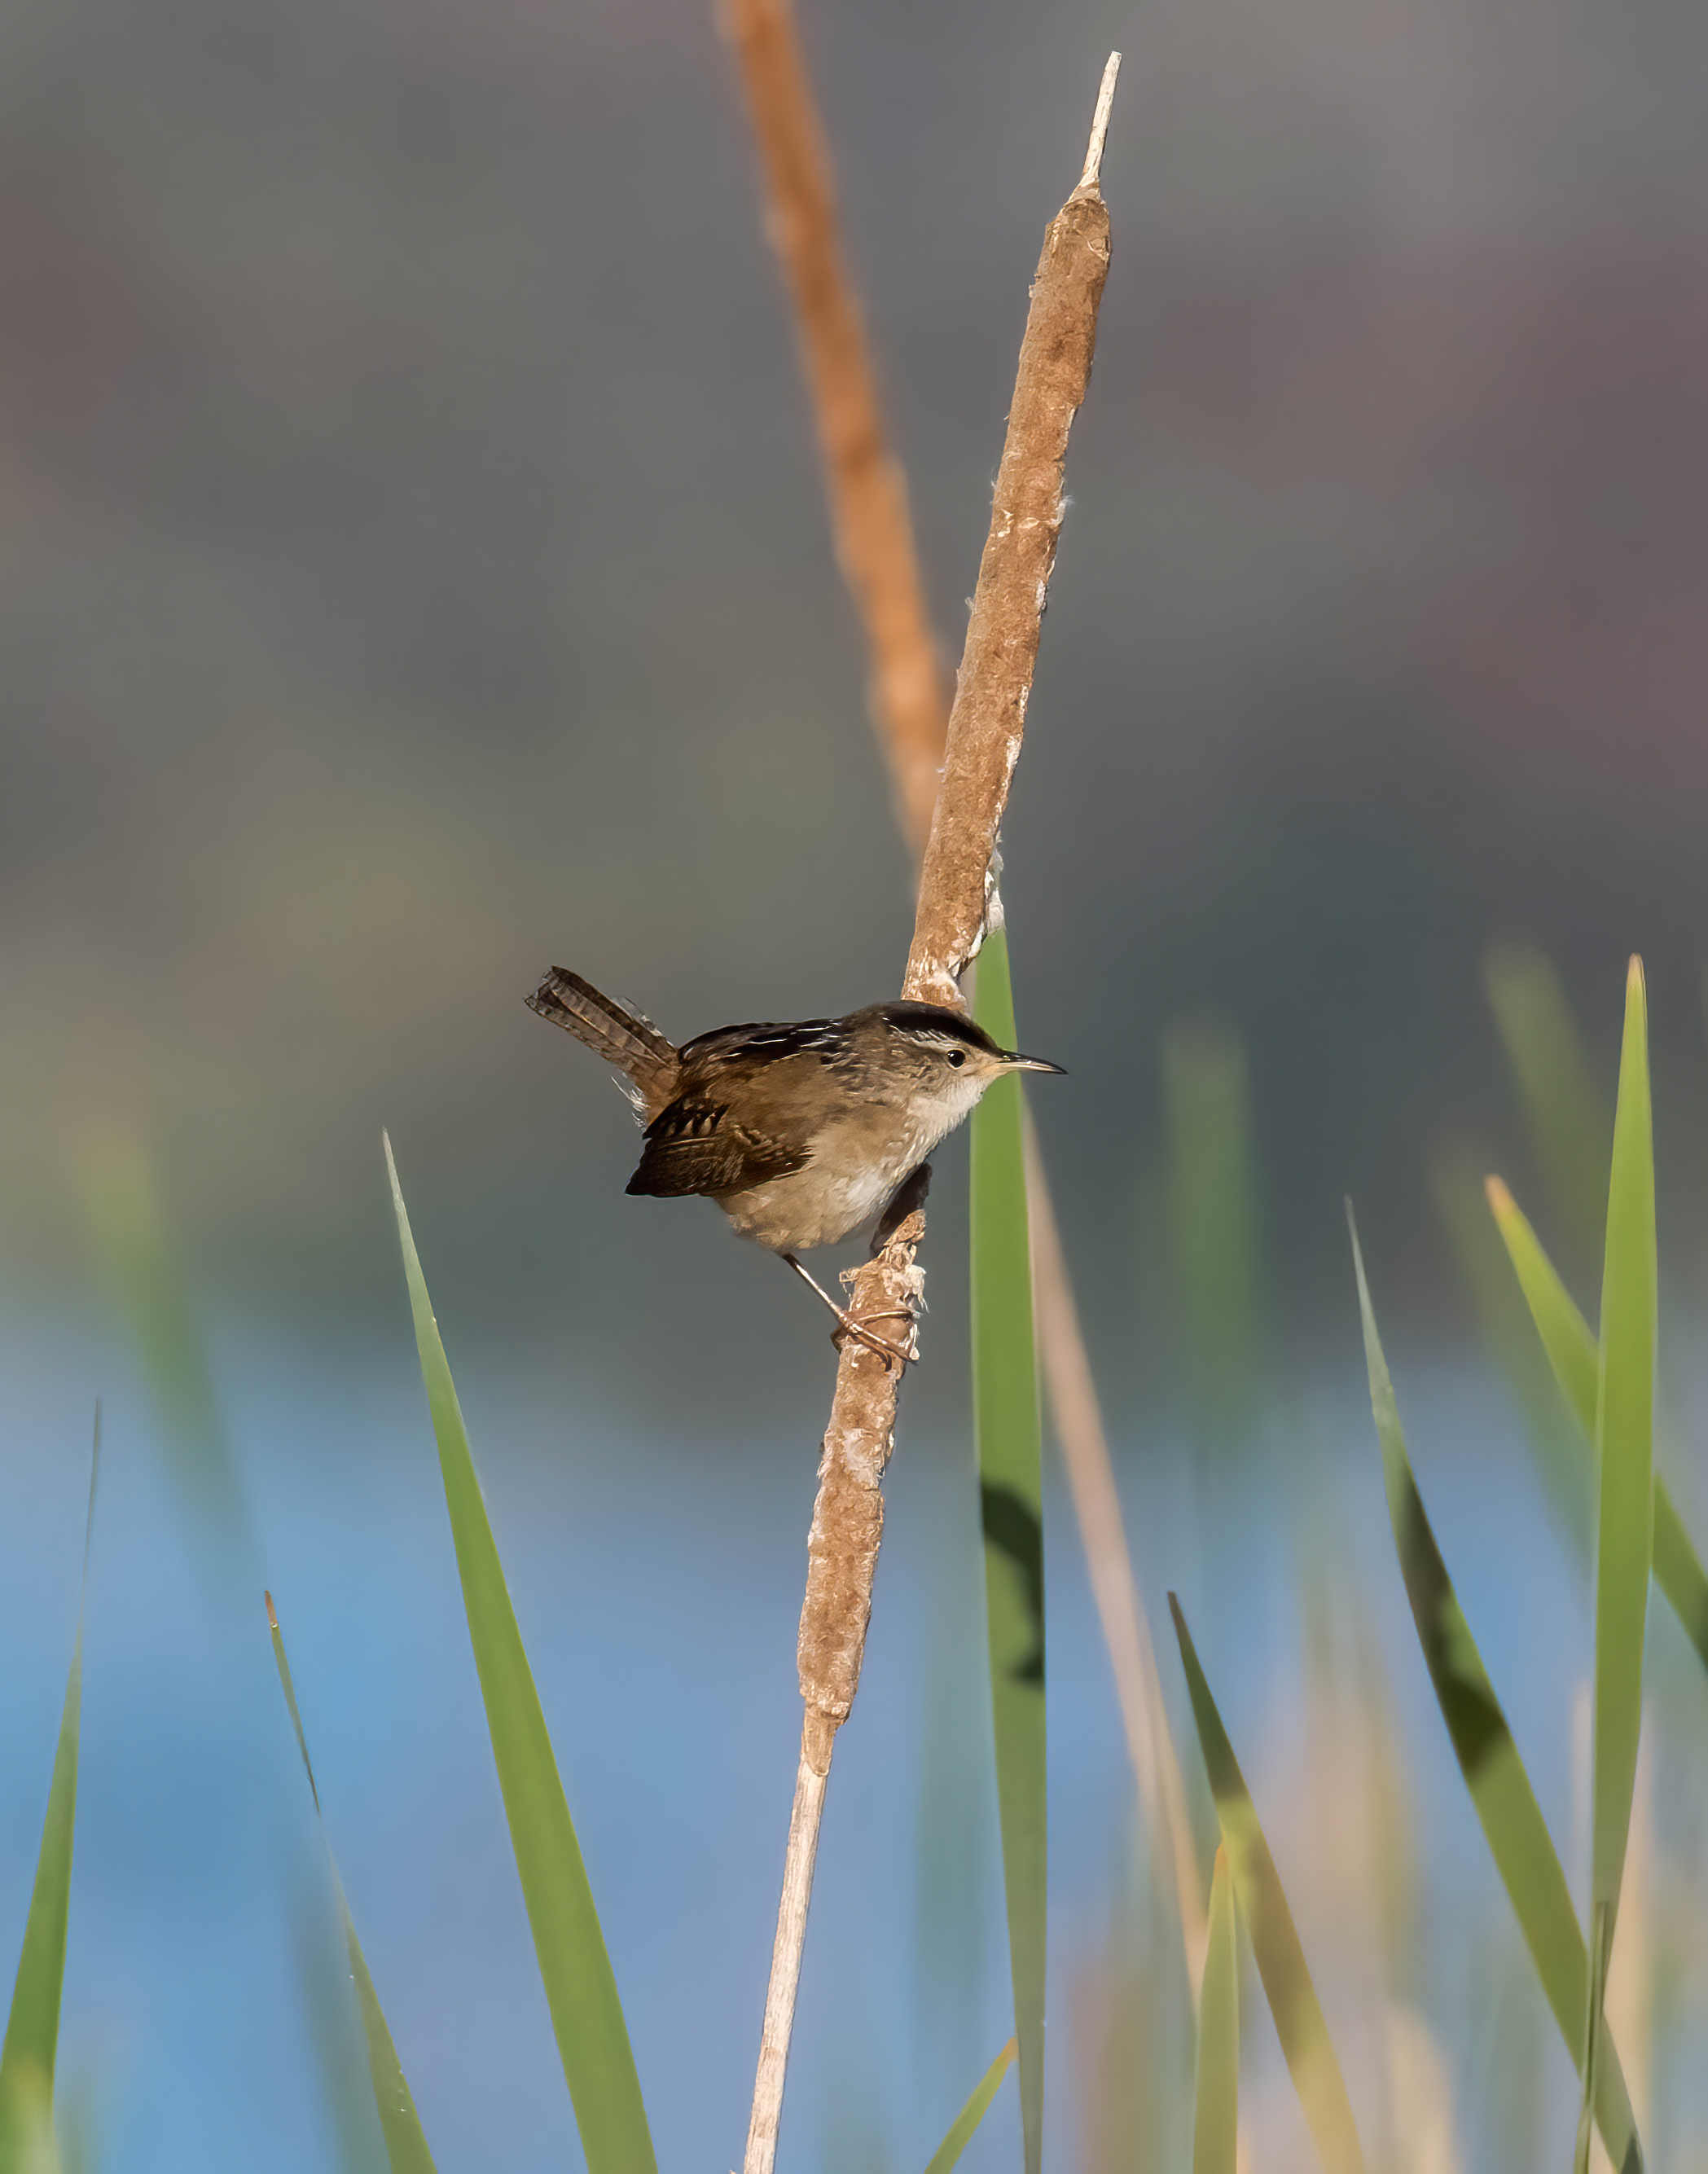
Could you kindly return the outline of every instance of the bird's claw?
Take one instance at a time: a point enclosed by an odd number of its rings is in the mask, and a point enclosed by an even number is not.
[[[883,1308],[859,1320],[845,1311],[839,1310],[839,1325],[832,1333],[832,1342],[840,1351],[850,1335],[884,1360],[886,1369],[893,1358],[904,1371],[906,1365],[916,1360],[917,1353],[875,1333],[866,1325],[868,1321],[884,1318],[902,1318],[911,1323],[914,1318],[911,1307]]]

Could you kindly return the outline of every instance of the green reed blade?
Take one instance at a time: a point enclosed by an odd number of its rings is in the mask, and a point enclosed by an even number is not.
[[[1600,1365],[1597,1341],[1507,1187],[1498,1177],[1486,1180],[1488,1201],[1557,1382],[1581,1429],[1582,1442],[1593,1452]],[[1657,1472],[1654,1481],[1652,1575],[1705,1667],[1708,1668],[1708,1575],[1663,1478]]]
[[[1282,1885],[1244,1778],[1199,1661],[1178,1600],[1171,1592],[1169,1598],[1197,1731],[1239,1907],[1246,1924],[1258,1971],[1301,2106],[1327,2174],[1361,2174],[1365,2163],[1345,2085]]]
[[[0,2166],[21,2165],[30,2153],[53,2152],[51,2108],[68,1922],[77,1797],[84,1634],[89,1560],[100,1469],[101,1415],[96,1403],[84,1558],[77,1625],[36,1868],[0,2060]]]
[[[1565,1875],[1507,1722],[1460,1605],[1416,1484],[1376,1320],[1355,1226],[1348,1209],[1373,1415],[1382,1455],[1385,1484],[1397,1555],[1420,1646],[1449,1736],[1498,1873],[1513,1907],[1545,1997],[1573,2058],[1579,2061],[1589,1971],[1585,1945]],[[1639,2174],[1642,2161],[1622,2073],[1609,2042],[1599,2083],[1597,2117],[1613,2161],[1623,2174]]]
[[[1570,1413],[1562,1410],[1559,1389],[1547,1354],[1538,1344],[1536,1328],[1498,1230],[1490,1224],[1486,1194],[1489,1157],[1461,1139],[1440,1144],[1431,1157],[1431,1187],[1437,1211],[1473,1307],[1485,1358],[1506,1383],[1522,1414],[1531,1457],[1551,1509],[1586,1576],[1592,1559],[1593,1475]]]
[[[1581,1429],[1584,1442],[1593,1447],[1600,1363],[1597,1338],[1572,1300],[1504,1182],[1493,1175],[1485,1180],[1485,1192],[1489,1207],[1557,1384]]]
[[[470,1635],[516,1864],[544,1989],[589,2174],[654,2174],[656,2160],[618,1990],[554,1753],[484,1501],[453,1382],[416,1251],[388,1139],[385,1148],[423,1378],[429,1399]]]
[[[1017,2042],[1011,2038],[997,2056],[958,2115],[925,2170],[925,2174],[949,2174],[980,2125],[1017,2052]]]
[[[971,1317],[974,1395],[997,1771],[1026,2174],[1038,2174],[1041,2164],[1046,1947],[1046,1832],[1044,1571],[1041,1512],[1041,1419],[1035,1340],[1023,1155],[1023,1110],[1019,1080],[1012,1077],[992,1085],[973,1115],[970,1146]],[[1017,1046],[1005,936],[997,930],[980,953],[975,1011],[979,1022],[1006,1049]]]
[[[1704,1664],[1708,1668],[1708,1573],[1663,1480],[1657,1477],[1654,1490],[1652,1546],[1652,1571],[1657,1585],[1671,1604],[1687,1637]]]
[[[406,2078],[362,1950],[329,1838],[325,1838],[340,1928],[356,1993],[376,2113],[392,2174],[434,2174],[434,2163]],[[265,1598],[273,1653],[284,1695],[305,1771],[317,1819],[324,1820],[281,1630],[270,1593]]]
[[[1199,2004],[1192,2174],[1236,2174],[1240,2053],[1239,1966],[1236,1910],[1226,1847],[1219,1846],[1215,1857],[1209,1905],[1208,1937]]]

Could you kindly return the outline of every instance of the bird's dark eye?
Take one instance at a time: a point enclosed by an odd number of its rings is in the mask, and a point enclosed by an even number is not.
[[[964,1051],[957,1049],[949,1052],[948,1062],[953,1068],[960,1068],[965,1063],[965,1054]]]

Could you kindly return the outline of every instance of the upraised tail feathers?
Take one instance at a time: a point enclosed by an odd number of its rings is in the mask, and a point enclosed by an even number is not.
[[[615,1066],[633,1082],[642,1108],[654,1115],[674,1095],[678,1069],[677,1050],[648,1019],[601,992],[574,972],[554,966],[526,1002],[531,1010],[573,1035]]]

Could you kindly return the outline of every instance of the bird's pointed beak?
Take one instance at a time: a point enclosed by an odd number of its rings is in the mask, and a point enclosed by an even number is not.
[[[1019,1054],[1009,1054],[1006,1059],[1008,1068],[1065,1076],[1065,1068],[1047,1060]]]

